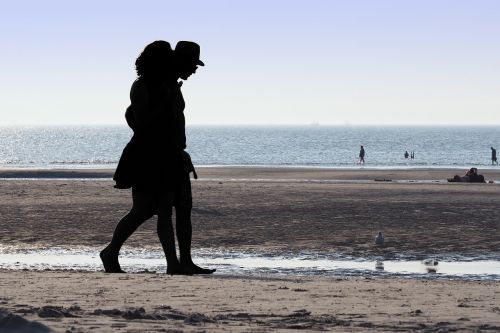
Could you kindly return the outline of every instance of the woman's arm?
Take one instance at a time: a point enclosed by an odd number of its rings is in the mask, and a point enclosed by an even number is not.
[[[136,80],[133,84],[130,92],[131,106],[135,123],[137,126],[142,127],[147,126],[157,120],[159,114],[159,110],[151,107],[149,98],[149,94],[147,88],[142,80]]]

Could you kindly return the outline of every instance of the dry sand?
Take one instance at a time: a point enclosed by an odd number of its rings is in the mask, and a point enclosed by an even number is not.
[[[304,329],[309,330],[329,329],[343,331],[454,331],[500,331],[499,282],[429,281],[393,279],[347,279],[290,277],[286,279],[226,277],[184,277],[148,274],[107,275],[103,273],[61,272],[0,271],[0,308],[43,323],[59,332],[67,330],[86,332],[159,332],[174,329],[186,331],[256,331]],[[256,168],[199,168],[200,180],[193,182],[195,208],[193,212],[194,247],[236,251],[249,250],[267,253],[313,251],[367,257],[382,254],[387,257],[419,258],[431,255],[483,256],[498,259],[500,246],[498,209],[500,201],[500,184],[450,184],[444,180],[464,170],[343,170]],[[54,247],[105,246],[118,220],[130,207],[130,191],[113,189],[109,171],[86,171],[102,180],[80,180],[81,172],[57,171],[44,172],[45,179],[1,180],[0,185],[0,242],[1,246],[30,247]],[[142,226],[126,246],[159,248],[155,233],[156,223],[150,221]],[[373,237],[380,229],[386,234],[387,244],[382,250],[373,246]],[[0,177],[30,177],[30,171],[2,170]],[[499,171],[483,172],[488,180],[500,180]],[[411,180],[416,182],[373,181],[382,180]]]
[[[500,331],[500,284],[491,282],[429,281],[387,279],[359,279],[297,278],[279,279],[266,278],[256,279],[213,276],[205,277],[196,276],[190,277],[149,274],[127,274],[123,275],[82,272],[66,272],[0,271],[0,285],[2,292],[0,300],[1,307],[28,319],[42,322],[58,332],[171,332],[175,330],[192,332],[215,332],[226,331],[243,332],[290,331],[300,329],[308,331],[330,330],[363,332],[376,331],[417,331],[421,332],[482,331]]]

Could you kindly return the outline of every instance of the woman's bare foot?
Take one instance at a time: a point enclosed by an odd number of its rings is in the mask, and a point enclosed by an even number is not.
[[[118,261],[118,255],[113,255],[109,253],[108,248],[106,248],[100,252],[100,257],[103,263],[104,268],[106,273],[126,273],[126,272],[122,270]]]

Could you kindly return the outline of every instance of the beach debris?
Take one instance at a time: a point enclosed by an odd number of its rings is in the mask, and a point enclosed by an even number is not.
[[[473,306],[466,303],[462,303],[464,302],[460,303],[457,305],[457,307],[468,308]]]
[[[380,246],[384,245],[384,237],[382,233],[383,232],[379,232],[375,239],[375,244]]]
[[[126,319],[131,320],[137,319],[142,320],[146,319],[147,320],[165,320],[166,318],[167,317],[161,315],[155,314],[147,314],[144,308],[140,307],[138,308],[131,308],[127,310],[128,311],[122,313],[122,317]]]
[[[146,313],[145,309],[141,307],[137,308],[131,308],[122,314],[122,317],[126,319],[145,319]]]
[[[201,313],[193,313],[188,316],[188,317],[184,319],[184,323],[192,325],[196,325],[204,323],[215,323],[216,321],[205,315]]]
[[[93,313],[94,315],[98,315],[117,316],[121,316],[123,312],[118,309],[95,309]]]
[[[295,310],[292,314],[287,315],[289,316],[287,317],[306,317],[311,315],[311,312],[306,309]]]
[[[42,318],[60,318],[64,317],[64,314],[60,311],[59,310],[52,307],[41,307],[43,308],[38,311],[38,316]]]
[[[77,309],[71,308],[65,309],[64,307],[60,306],[44,306],[36,310],[37,313],[40,318],[61,318],[65,317],[72,318],[76,318],[80,316],[70,313],[73,311],[78,311]]]
[[[379,270],[384,270],[384,264],[382,260],[377,260],[375,266],[376,269]]]
[[[9,312],[5,310],[0,310],[0,332],[19,332],[42,333],[48,333],[53,332],[50,328],[38,322],[34,321],[30,321],[18,315]]]
[[[292,289],[292,291],[297,292],[306,292],[309,290],[300,288],[294,288],[296,289]]]

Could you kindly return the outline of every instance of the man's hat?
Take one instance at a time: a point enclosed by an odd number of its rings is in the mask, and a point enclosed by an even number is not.
[[[200,46],[196,43],[189,41],[179,41],[176,45],[174,52],[181,57],[186,60],[198,64],[196,65],[204,66],[204,63],[199,59],[200,53]]]

